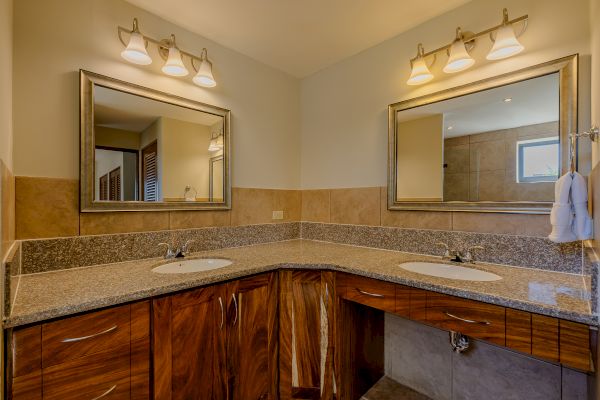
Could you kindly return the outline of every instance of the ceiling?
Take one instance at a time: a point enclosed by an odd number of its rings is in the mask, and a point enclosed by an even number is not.
[[[207,113],[182,107],[119,91],[95,85],[94,92],[94,125],[134,132],[142,132],[160,117],[164,117],[198,124],[207,126],[211,126],[221,121],[221,117]]]
[[[471,0],[424,0],[414,1],[392,0],[181,0],[126,0],[131,3],[181,27],[299,78],[303,78],[333,64],[393,37]]]
[[[436,114],[444,114],[444,138],[469,135],[473,134],[557,121],[559,117],[559,82],[558,73],[548,75],[500,87],[399,112],[398,117],[398,122],[422,118]],[[510,97],[510,102],[503,101]]]

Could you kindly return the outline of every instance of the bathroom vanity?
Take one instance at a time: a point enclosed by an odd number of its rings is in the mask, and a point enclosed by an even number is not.
[[[585,290],[580,276],[537,270],[485,264],[469,265],[475,269],[500,275],[503,279],[492,282],[457,281],[410,272],[398,266],[407,261],[440,261],[435,257],[304,240],[274,243],[197,253],[193,257],[217,257],[232,260],[232,265],[209,271],[183,274],[158,274],[151,269],[167,261],[149,259],[21,276],[12,314],[6,321],[9,359],[7,389],[11,399],[150,399],[358,399],[384,375],[384,313],[390,313],[447,331],[455,332],[584,372],[594,371],[593,358],[597,323],[586,298],[564,294]],[[539,300],[550,296],[555,306]]]

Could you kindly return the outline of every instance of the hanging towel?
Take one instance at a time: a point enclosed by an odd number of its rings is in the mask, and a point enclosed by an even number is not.
[[[575,216],[574,225],[574,232],[578,240],[587,240],[592,238],[593,232],[593,228],[592,219],[588,212],[588,199],[587,186],[584,177],[576,172],[572,174],[571,194],[570,197],[572,202]]]
[[[555,201],[552,208],[550,218],[552,227],[552,231],[548,238],[552,241],[559,243],[570,242],[578,240],[586,240],[591,238],[593,230],[592,220],[587,211],[587,189],[585,179],[580,174],[576,173],[568,173],[558,179],[555,185]]]
[[[557,180],[555,184],[555,201],[552,208],[550,216],[552,231],[548,238],[552,241],[557,243],[570,242],[577,240],[577,238],[573,231],[573,227],[574,213],[569,199],[572,182],[572,175],[568,173]]]

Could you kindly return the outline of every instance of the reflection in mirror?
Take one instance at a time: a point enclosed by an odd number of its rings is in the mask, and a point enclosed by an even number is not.
[[[94,98],[94,200],[98,202],[108,201],[179,202],[224,202],[224,120],[222,116],[183,107],[101,86],[94,85]]]
[[[409,109],[397,111],[396,120],[396,185],[396,200],[400,202],[485,201],[502,202],[525,201],[554,201],[554,183],[562,173],[560,150],[561,141],[559,123],[559,72]],[[582,162],[582,156],[589,153],[589,149],[582,149],[580,143],[580,172],[585,174],[589,172]]]

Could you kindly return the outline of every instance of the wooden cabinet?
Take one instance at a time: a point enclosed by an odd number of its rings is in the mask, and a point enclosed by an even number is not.
[[[392,313],[396,311],[396,291],[395,284],[374,279],[348,274],[338,273],[337,284],[339,295],[348,300]]]
[[[59,399],[64,400],[88,398],[133,399],[149,399],[149,359],[150,355],[149,336],[149,301],[144,301],[131,305],[126,305],[14,330],[11,337],[12,362],[10,368],[12,379],[9,383],[9,392],[15,400]]]
[[[200,400],[244,399],[253,400],[277,398],[277,274],[269,273],[214,286],[205,287],[163,297],[153,300],[153,340],[154,399],[159,400],[193,399]]]
[[[227,341],[226,350],[229,399],[266,400],[274,400],[278,398],[278,282],[276,273],[268,273],[238,280],[227,284]]]
[[[323,271],[284,270],[279,272],[280,295],[279,300],[279,359],[280,399],[333,399],[333,382],[334,316],[333,318],[335,292],[334,273]]]
[[[153,335],[152,342],[153,354],[154,398],[163,400],[176,399],[226,399],[226,390],[224,352],[226,336],[225,315],[226,285],[217,285],[193,290],[153,300]]]

